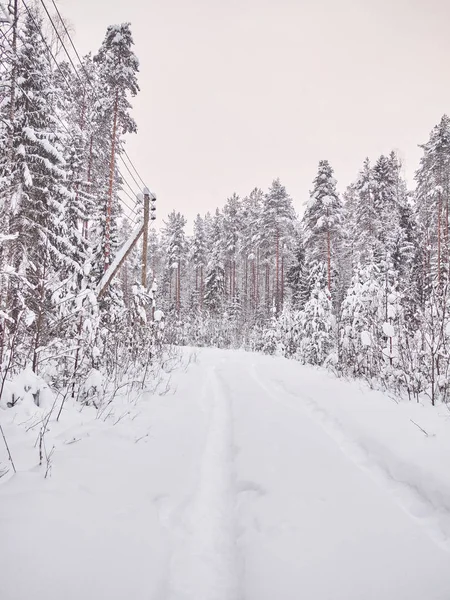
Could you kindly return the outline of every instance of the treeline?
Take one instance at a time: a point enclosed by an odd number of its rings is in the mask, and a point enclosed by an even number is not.
[[[407,392],[411,398],[419,399],[425,393],[434,404],[438,399],[447,401],[449,390],[449,352],[450,318],[448,308],[449,246],[450,120],[444,116],[424,146],[414,191],[408,191],[398,157],[393,153],[364,163],[354,183],[339,198],[331,165],[325,160],[320,162],[308,203],[300,220],[294,212],[291,198],[279,180],[275,180],[267,192],[255,189],[243,199],[233,194],[222,209],[196,218],[192,237],[185,234],[186,219],[180,214],[172,211],[158,236],[154,231],[150,259],[159,282],[158,302],[164,307],[173,341],[180,343],[248,348],[295,358],[305,363],[330,366],[340,373],[380,382],[390,389]]]
[[[447,400],[449,388],[449,327],[448,292],[450,248],[449,229],[450,121],[445,115],[424,144],[414,192],[407,189],[396,154],[365,161],[355,181],[340,198],[329,162],[321,160],[305,212],[299,220],[288,193],[278,179],[265,192],[257,188],[241,199],[234,193],[220,210],[196,218],[192,235],[186,235],[186,221],[182,214],[172,211],[159,232],[150,232],[148,258],[151,271],[148,289],[141,285],[142,254],[138,245],[99,301],[98,283],[141,216],[142,206],[123,207],[130,189],[134,196],[143,182],[124,150],[125,136],[136,131],[130,101],[138,92],[138,65],[129,24],[109,27],[98,53],[83,57],[76,63],[64,53],[72,39],[60,14],[55,15],[57,35],[44,35],[54,25],[24,3],[22,15],[14,2],[9,23],[0,24],[0,338],[1,403],[15,401],[4,397],[5,381],[27,368],[59,389],[68,389],[82,399],[91,393],[85,384],[94,369],[110,380],[137,381],[154,362],[161,345],[162,328],[153,321],[153,294],[157,285],[157,303],[166,315],[165,341],[184,344],[242,347],[288,356],[313,365],[328,365],[341,374],[364,377],[396,391],[406,390],[413,399],[427,394],[433,403]]]

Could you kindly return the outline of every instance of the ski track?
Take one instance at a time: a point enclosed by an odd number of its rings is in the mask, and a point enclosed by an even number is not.
[[[332,386],[316,387],[315,376],[302,381],[302,371],[280,366],[256,355],[205,350],[201,362],[180,378],[179,390],[173,398],[149,401],[140,427],[151,432],[147,445],[136,443],[136,423],[124,421],[112,429],[89,419],[85,425],[77,419],[69,430],[55,428],[55,439],[81,439],[56,454],[55,479],[37,481],[38,473],[21,474],[2,493],[4,517],[0,521],[3,537],[15,543],[0,545],[0,555],[5,574],[0,579],[1,600],[102,598],[140,600],[293,600],[304,598],[327,600],[393,600],[450,599],[450,583],[447,566],[450,535],[450,511],[445,490],[421,484],[420,466],[403,464],[394,449],[364,432],[324,402],[333,392]],[[84,577],[73,579],[73,564],[77,564]]]
[[[360,441],[354,440],[349,436],[340,421],[318,405],[312,397],[303,393],[297,394],[287,389],[282,381],[263,382],[261,376],[253,365],[251,372],[251,377],[261,390],[273,400],[291,410],[302,412],[319,424],[327,435],[333,439],[345,456],[380,485],[393,495],[395,501],[428,535],[437,545],[446,551],[450,553],[450,517],[447,505],[436,506],[434,502],[424,494],[422,490],[412,483],[398,478],[391,472],[387,463],[379,453],[375,452]],[[293,398],[297,401],[296,405],[282,399],[279,392],[286,397]],[[277,392],[270,386],[275,386]]]
[[[215,368],[209,371],[200,402],[203,407],[209,402],[210,415],[204,450],[202,455],[197,489],[186,508],[173,540],[174,546],[169,569],[168,600],[240,600],[239,552],[237,545],[235,512],[236,508],[236,491],[233,461],[233,437],[231,400],[220,380]]]

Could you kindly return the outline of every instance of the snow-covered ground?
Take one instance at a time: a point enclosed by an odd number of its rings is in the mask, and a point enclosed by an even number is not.
[[[46,443],[47,451],[54,446],[50,477],[44,479],[45,467],[37,467],[35,409],[18,405],[0,413],[19,474],[0,478],[0,600],[124,600],[352,600],[448,600],[450,596],[450,411],[394,400],[359,383],[339,380],[326,372],[282,359],[233,351],[197,350],[197,361],[174,374],[169,395],[143,397],[136,405],[118,401],[98,419],[95,409],[67,406],[59,423],[50,422]],[[4,466],[7,458],[2,446],[0,460]]]

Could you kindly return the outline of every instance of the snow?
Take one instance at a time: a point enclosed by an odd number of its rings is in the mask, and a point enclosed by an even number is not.
[[[92,390],[98,390],[102,389],[104,382],[104,378],[100,371],[96,369],[92,369],[89,374],[83,386],[86,393]],[[97,353],[93,351],[93,355],[99,354],[97,348]]]
[[[365,330],[361,332],[361,342],[363,346],[371,346],[372,343],[371,338],[371,333]]]
[[[395,336],[395,330],[392,324],[385,322],[383,325],[383,332],[386,336],[391,338]]]
[[[11,241],[17,239],[18,235],[18,233],[10,234],[6,234],[0,233],[0,244],[1,244],[7,241]]]
[[[33,372],[29,367],[20,372],[12,381],[5,382],[5,387],[2,394],[0,405],[0,410],[6,408],[9,403],[20,402],[20,411],[23,416],[35,412],[37,406],[48,410],[53,402],[53,398],[47,383]]]
[[[446,335],[450,337],[450,321],[448,321],[445,327],[445,331]]]
[[[164,318],[164,314],[162,310],[158,309],[154,311],[154,320],[157,322],[159,322]]]
[[[46,437],[47,450],[55,447],[50,478],[44,479],[46,465],[37,467],[36,437],[47,409],[22,403],[0,411],[0,416],[19,474],[0,478],[0,599],[75,600],[123,600],[297,600],[302,597],[317,600],[444,600],[450,597],[450,487],[446,457],[450,455],[450,420],[446,408],[396,401],[357,382],[341,381],[327,372],[284,359],[241,352],[212,350],[186,351],[185,364],[164,376],[172,381],[168,395],[147,394],[137,399],[118,398],[103,412],[67,401],[58,423],[52,417]],[[7,464],[6,452],[0,447],[0,473]],[[101,383],[98,373],[92,373],[92,382]]]

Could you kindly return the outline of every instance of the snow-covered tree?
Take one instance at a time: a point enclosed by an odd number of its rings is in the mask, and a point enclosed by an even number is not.
[[[264,198],[260,221],[263,257],[266,265],[266,305],[269,310],[273,304],[278,314],[283,305],[285,288],[285,271],[288,267],[287,263],[291,257],[293,246],[295,213],[293,207],[291,198],[279,179],[275,179]],[[274,283],[272,293],[270,289],[270,270],[274,268]]]
[[[322,365],[328,360],[330,360],[334,342],[334,318],[332,314],[332,306],[328,291],[328,282],[326,269],[322,262],[317,263],[311,276],[312,286],[310,298],[306,304],[300,318],[300,327],[302,331],[302,338],[300,344],[300,350],[299,354],[302,361],[315,365]]]
[[[136,124],[130,113],[131,106],[129,97],[136,95],[139,90],[137,79],[137,74],[139,67],[139,62],[132,49],[134,43],[129,22],[118,25],[109,26],[102,44],[98,52],[94,58],[94,62],[98,65],[102,104],[101,103],[99,120],[105,128],[109,128],[109,134],[106,140],[109,146],[109,168],[107,184],[104,189],[104,210],[100,215],[101,251],[103,252],[105,268],[111,263],[115,249],[114,235],[116,231],[117,199],[117,156],[121,153],[123,144],[123,134],[134,133],[138,130]]]
[[[207,273],[205,285],[204,305],[212,315],[219,315],[223,307],[225,289],[224,252],[222,239],[223,217],[217,208],[212,222],[211,241],[211,252],[210,259],[207,266]]]
[[[314,180],[314,186],[302,220],[306,253],[306,263],[311,266],[322,264],[325,268],[327,276],[327,286],[330,294],[333,286],[333,275],[336,270],[336,260],[341,238],[342,205],[336,190],[336,182],[332,168],[327,160],[321,160],[319,164],[318,173]]]

